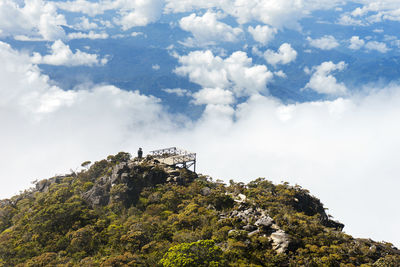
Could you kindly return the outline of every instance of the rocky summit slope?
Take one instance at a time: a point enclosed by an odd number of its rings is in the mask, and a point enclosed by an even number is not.
[[[0,266],[400,266],[400,251],[389,243],[353,238],[342,231],[344,225],[331,219],[318,199],[310,195],[307,190],[285,183],[277,185],[261,178],[247,184],[230,181],[229,186],[182,168],[165,165],[150,157],[141,160],[131,159],[128,153],[121,152],[93,164],[82,171],[39,181],[36,186],[12,198],[0,201]]]

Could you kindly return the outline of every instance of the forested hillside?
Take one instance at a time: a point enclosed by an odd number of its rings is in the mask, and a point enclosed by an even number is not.
[[[399,266],[400,252],[389,243],[375,242],[369,239],[356,239],[342,232],[343,224],[332,220],[326,213],[320,201],[299,186],[292,186],[286,183],[275,185],[262,177],[247,184],[231,182],[227,185],[190,171],[165,165],[150,157],[141,160],[131,159],[128,153],[121,152],[116,155],[92,164],[85,162],[86,168],[80,172],[38,181],[35,187],[10,199],[0,200],[0,266]]]

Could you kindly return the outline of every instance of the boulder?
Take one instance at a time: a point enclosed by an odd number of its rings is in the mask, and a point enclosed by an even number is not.
[[[254,225],[248,224],[242,227],[244,231],[245,230],[251,232],[252,231],[257,229],[258,228]]]
[[[282,230],[278,230],[270,235],[270,239],[272,242],[273,249],[279,254],[282,253],[286,252],[286,251],[289,246],[290,242],[290,236],[287,234]]]
[[[255,223],[256,226],[269,227],[273,224],[273,219],[266,215],[262,215]]]
[[[208,187],[203,187],[201,190],[201,195],[206,196],[210,195],[211,193],[211,189]]]
[[[82,198],[87,201],[89,205],[93,207],[96,206],[104,206],[108,204],[110,199],[109,192],[109,187],[111,186],[104,185],[100,185],[96,184],[88,191],[84,193],[83,192]]]

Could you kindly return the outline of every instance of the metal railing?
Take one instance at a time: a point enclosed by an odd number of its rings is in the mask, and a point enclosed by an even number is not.
[[[188,168],[194,165],[194,170],[195,172],[196,164],[196,153],[192,153],[188,151],[174,147],[173,147],[168,148],[155,150],[149,152],[150,154],[151,155],[158,159],[162,162],[169,165],[182,165],[182,167]]]

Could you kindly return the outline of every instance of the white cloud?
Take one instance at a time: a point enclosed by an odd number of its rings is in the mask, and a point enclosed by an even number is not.
[[[172,88],[165,88],[167,89],[162,89],[162,91],[163,91],[170,94],[175,94],[180,97],[186,96],[190,96],[191,94],[188,90],[180,88],[176,88],[170,89]]]
[[[184,76],[188,76],[191,81],[200,85],[205,88],[220,88],[226,90],[230,90],[237,96],[247,96],[257,94],[266,90],[266,85],[269,80],[272,79],[273,74],[269,71],[265,65],[252,65],[252,59],[248,57],[246,53],[241,51],[234,52],[232,55],[224,59],[218,56],[214,56],[212,52],[208,50],[206,51],[197,51],[191,52],[187,55],[178,57],[178,59],[181,66],[177,67],[174,71],[179,75]]]
[[[236,18],[237,22],[241,24],[245,24],[249,22],[260,22],[279,29],[285,28],[300,29],[299,20],[309,15],[313,10],[326,9],[334,7],[343,2],[340,0],[306,0],[302,1],[294,0],[288,0],[284,1],[278,0],[263,0],[255,1],[233,0],[200,1],[196,0],[167,0],[166,8],[166,12],[173,12],[177,13],[182,12],[190,12],[194,10],[205,9],[219,9]]]
[[[357,50],[364,46],[365,42],[364,40],[359,38],[359,36],[352,36],[350,40],[350,44],[349,48],[355,50]]]
[[[97,33],[93,31],[89,31],[88,33],[78,32],[69,33],[67,37],[71,40],[74,39],[93,39],[91,40],[98,39],[106,39],[110,36],[108,34],[104,32],[101,33]]]
[[[363,47],[368,50],[373,50],[377,51],[381,53],[385,53],[389,51],[390,50],[384,42],[372,41],[368,41],[367,43],[362,39],[361,39],[357,36],[353,36],[350,40],[350,44],[349,48],[352,49],[357,50]],[[385,40],[390,42],[394,45],[396,44],[395,37],[385,35]]]
[[[145,34],[142,32],[132,32],[131,35],[133,37],[135,37],[140,36]]]
[[[89,21],[90,20],[86,17],[81,17],[79,23],[76,23],[73,27],[78,30],[88,30],[97,29],[99,27],[96,23]]]
[[[234,28],[222,22],[218,21],[218,19],[222,18],[221,14],[212,12],[213,11],[208,11],[202,16],[198,16],[194,13],[186,17],[182,18],[179,22],[180,27],[184,30],[192,33],[194,40],[190,39],[185,42],[189,44],[192,43],[200,45],[206,45],[215,44],[219,42],[236,42],[240,34],[242,34],[242,30],[239,28]]]
[[[31,59],[32,63],[39,64],[57,65],[72,66],[77,66],[84,65],[88,66],[99,65],[103,65],[107,63],[107,58],[100,59],[98,55],[94,54],[90,54],[77,50],[74,54],[68,45],[64,44],[61,40],[56,40],[51,47],[51,54],[43,56],[38,53],[34,53]]]
[[[348,14],[344,14],[339,18],[340,19],[336,22],[341,25],[352,26],[365,26],[365,22],[364,24],[361,20],[356,19],[352,17]]]
[[[336,64],[331,61],[327,61],[329,62],[324,62],[320,65],[312,68],[312,75],[309,82],[306,84],[305,88],[313,90],[319,93],[334,95],[343,95],[347,93],[347,87],[342,83],[338,83],[335,77],[331,73],[335,71],[343,71],[347,67],[346,63],[342,61]]]
[[[220,88],[204,88],[199,91],[193,94],[194,101],[193,102],[198,105],[208,104],[215,105],[229,105],[233,103],[234,101],[234,97],[231,91],[222,89]]]
[[[0,36],[18,36],[20,40],[23,39],[27,40],[34,39],[53,40],[65,37],[65,33],[61,26],[62,25],[66,25],[66,21],[64,15],[58,14],[53,2],[49,2],[41,0],[31,1],[32,0],[18,1],[18,2],[11,0],[2,0],[0,3]]]
[[[281,70],[274,72],[274,75],[281,78],[287,78],[287,75]]]
[[[400,48],[400,40],[394,40],[390,43],[394,46],[398,46],[396,47]]]
[[[364,26],[385,21],[385,20],[396,21],[400,21],[400,11],[399,2],[396,0],[357,0],[356,2],[363,4],[361,7],[357,7],[351,12],[347,12],[341,16],[338,22],[339,24],[348,25]]]
[[[103,14],[105,11],[114,9],[118,8],[119,4],[120,1],[114,1],[114,3],[110,1],[103,1],[93,2],[85,0],[75,0],[73,1],[65,1],[55,2],[55,6],[56,4],[59,9],[65,10],[70,12],[81,13],[86,14],[90,16],[94,16]]]
[[[380,22],[383,20],[400,21],[400,9],[399,4],[397,0],[380,0],[376,1],[366,0],[361,0],[359,1],[365,5],[361,7],[358,7],[351,12],[351,15],[355,17],[366,17],[366,19],[373,23],[376,22]]]
[[[295,60],[297,56],[297,52],[292,48],[290,44],[286,43],[284,43],[279,47],[278,52],[275,52],[271,50],[267,50],[264,54],[264,57],[266,61],[270,64],[274,65],[279,64],[287,64]]]
[[[313,39],[309,37],[307,37],[307,39],[309,42],[311,46],[318,48],[322,50],[330,50],[339,46],[339,44],[335,38],[331,35],[326,35],[318,39]]]
[[[166,0],[165,12],[168,13],[175,13],[192,12],[193,10],[200,9],[210,9],[219,6],[221,1],[215,0],[217,1],[201,0]]]
[[[379,52],[384,53],[388,52],[390,50],[386,45],[385,43],[381,42],[374,41],[370,41],[366,43],[365,48],[369,50],[374,50]]]
[[[121,26],[123,30],[127,30],[133,27],[138,26],[145,26],[158,20],[161,16],[164,3],[164,0],[139,0],[133,1],[128,0],[119,2],[123,2],[122,6],[119,10],[121,17],[114,20],[115,23]]]
[[[97,2],[93,2],[85,0],[74,0],[76,1],[59,2],[55,3],[58,8],[72,12],[78,12],[92,16],[100,15],[109,10],[118,12],[119,16],[114,17],[114,22],[122,27],[124,31],[136,26],[145,26],[158,20],[162,13],[164,2],[163,0],[118,0],[114,1],[110,0],[104,0]]]
[[[161,67],[157,64],[153,64],[155,65],[152,65],[152,69],[155,70],[159,70],[160,68]]]
[[[258,25],[254,28],[251,26],[248,27],[248,32],[252,35],[254,40],[264,45],[268,44],[271,40],[273,40],[275,36],[277,33],[277,29],[273,28],[270,27],[266,25],[262,26],[260,25]]]

